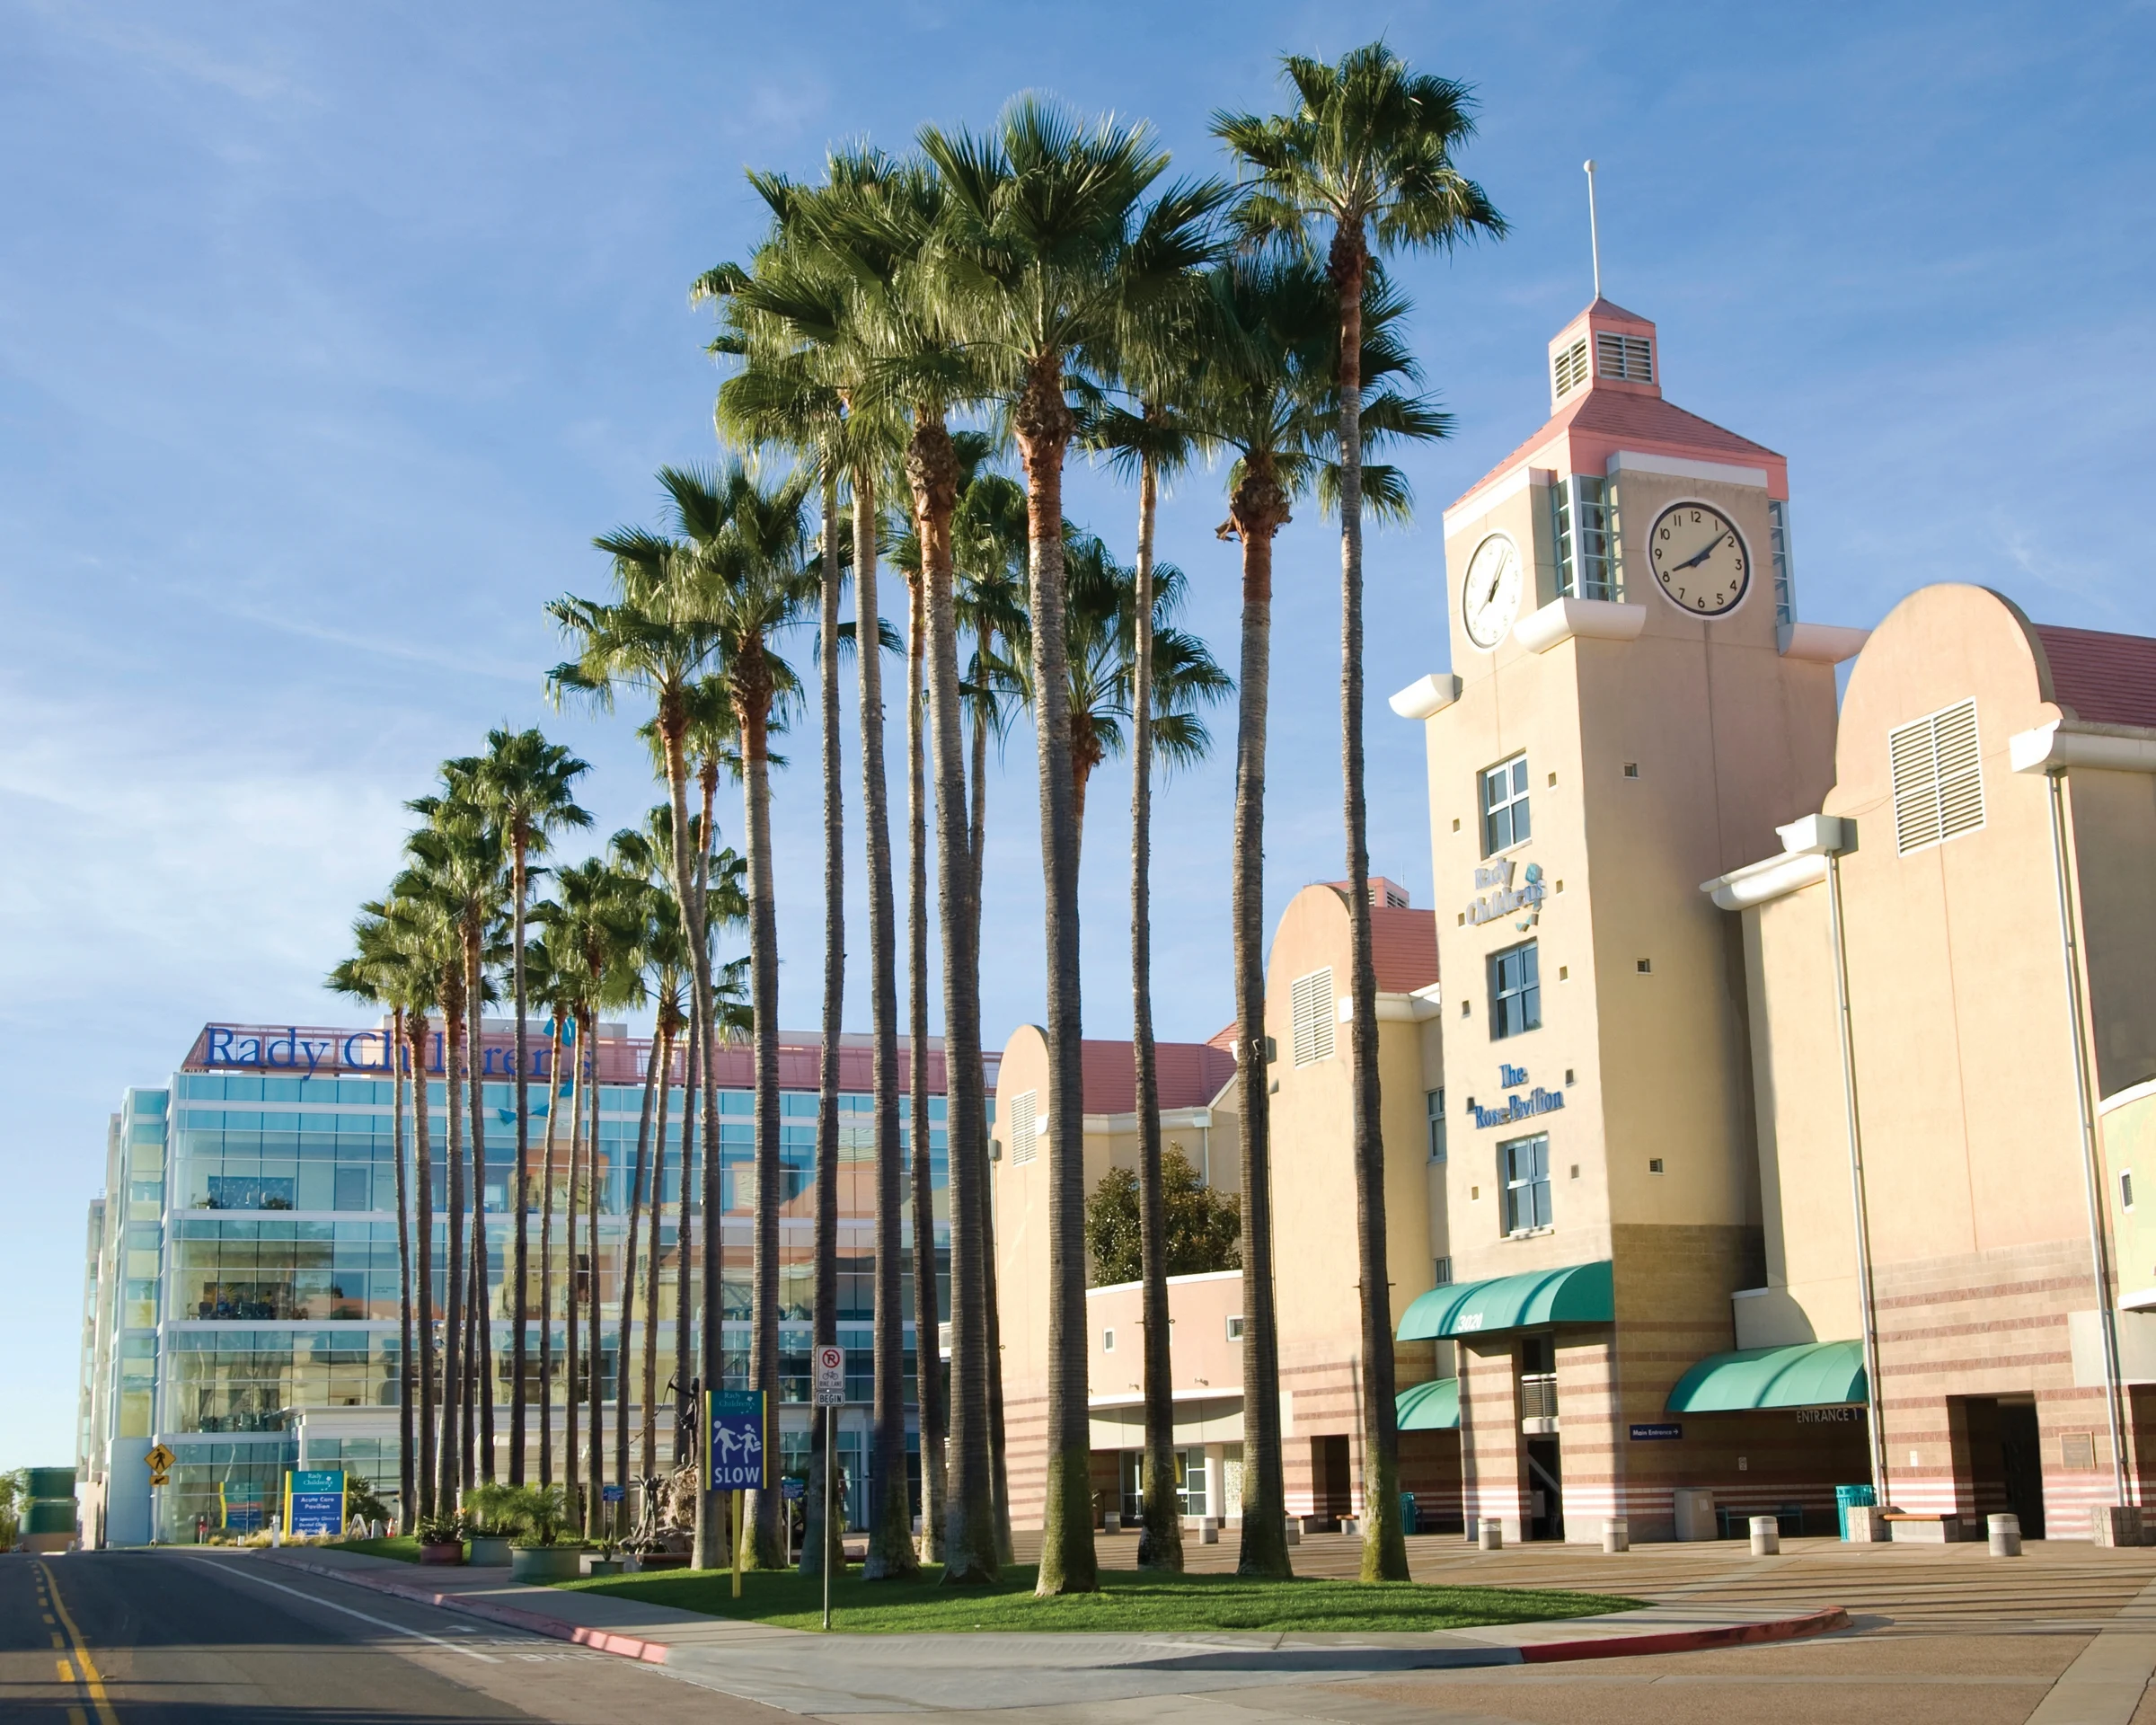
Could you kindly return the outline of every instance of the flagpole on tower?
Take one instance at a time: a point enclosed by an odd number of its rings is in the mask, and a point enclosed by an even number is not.
[[[1595,162],[1591,157],[1583,164],[1587,181],[1590,224],[1590,238],[1595,298],[1601,298],[1601,287],[1598,231],[1595,189]]]

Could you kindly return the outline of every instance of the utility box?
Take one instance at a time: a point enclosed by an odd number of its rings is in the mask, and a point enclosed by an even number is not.
[[[1715,1494],[1711,1489],[1693,1488],[1676,1488],[1673,1493],[1673,1508],[1674,1522],[1674,1538],[1679,1541],[1713,1541],[1719,1537],[1715,1505]]]

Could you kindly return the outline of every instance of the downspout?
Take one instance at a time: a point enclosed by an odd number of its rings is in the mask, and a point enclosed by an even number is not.
[[[2116,1503],[2132,1504],[2124,1455],[2118,1338],[2107,1245],[2082,993],[2083,977],[2072,888],[2064,809],[2063,765],[2046,770],[2063,959],[2066,977],[2093,1276],[2103,1343],[2106,1402]]]

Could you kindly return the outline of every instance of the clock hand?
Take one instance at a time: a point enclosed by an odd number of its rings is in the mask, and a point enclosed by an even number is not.
[[[1692,557],[1675,566],[1680,570],[1686,570],[1695,567],[1705,560],[1721,543],[1726,535],[1719,532],[1709,543]]]

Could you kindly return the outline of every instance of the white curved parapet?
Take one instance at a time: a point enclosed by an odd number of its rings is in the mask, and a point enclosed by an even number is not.
[[[1789,623],[1777,625],[1777,644],[1780,656],[1807,661],[1837,664],[1857,656],[1869,637],[1870,630],[1807,623]]]
[[[1462,692],[1462,680],[1457,675],[1448,674],[1427,674],[1390,697],[1388,704],[1396,714],[1410,720],[1425,720],[1454,703]]]
[[[1647,614],[1644,606],[1620,602],[1566,597],[1558,599],[1522,617],[1514,627],[1514,638],[1532,651],[1542,654],[1564,641],[1575,638],[1631,641],[1642,632]]]
[[[2150,774],[2156,773],[2156,734],[2129,727],[2066,726],[2057,721],[2015,734],[2010,739],[2010,762],[2016,773],[2046,773],[2063,768],[2078,767]]]

